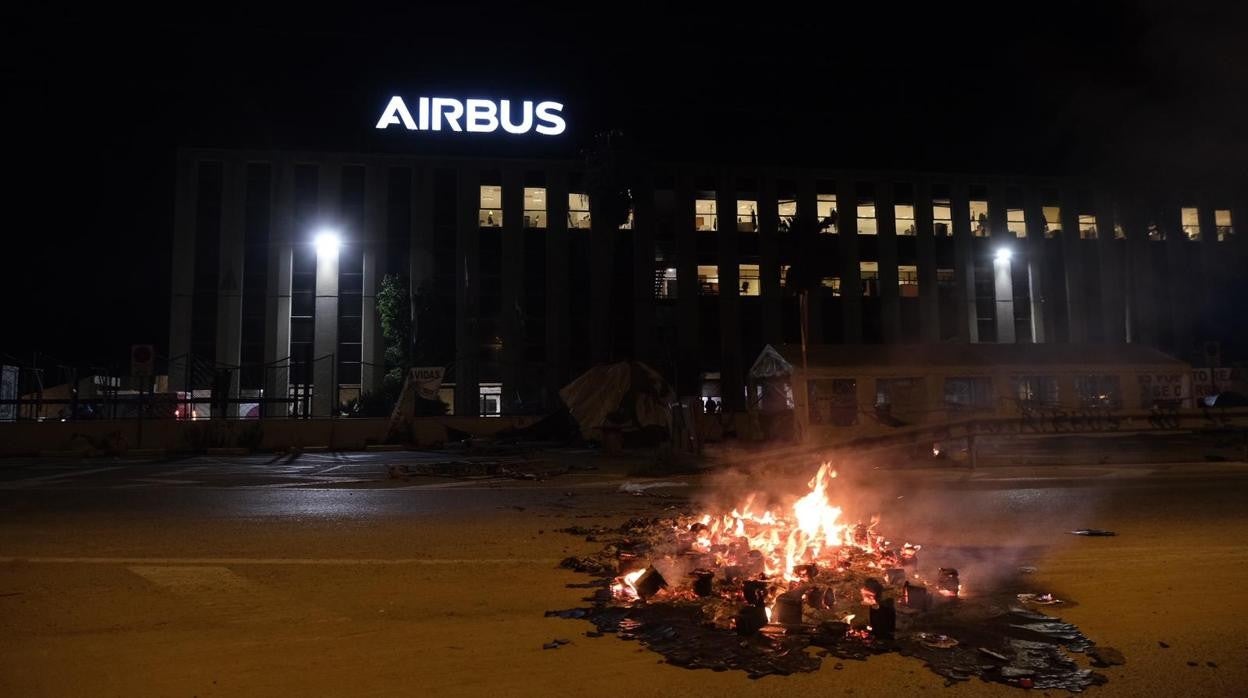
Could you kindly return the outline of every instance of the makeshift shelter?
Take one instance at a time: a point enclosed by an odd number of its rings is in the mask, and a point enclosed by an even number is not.
[[[629,361],[595,366],[559,391],[560,396],[585,439],[599,441],[612,432],[635,436],[648,435],[645,441],[660,441],[669,438],[672,430],[671,406],[676,400],[675,393],[658,372],[641,362]]]

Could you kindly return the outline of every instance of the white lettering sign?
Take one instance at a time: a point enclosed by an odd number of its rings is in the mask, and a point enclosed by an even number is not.
[[[409,131],[444,131],[490,133],[500,129],[511,134],[523,134],[535,130],[539,135],[554,136],[566,132],[566,122],[562,115],[563,104],[551,101],[524,101],[515,106],[508,100],[468,99],[464,100],[442,97],[419,97],[417,104],[417,116],[415,120],[403,97],[391,96],[375,128],[383,131],[392,126],[400,126]]]
[[[439,389],[443,380],[445,370],[444,367],[412,367],[410,371],[410,379],[416,388],[418,396],[426,400],[437,400]]]

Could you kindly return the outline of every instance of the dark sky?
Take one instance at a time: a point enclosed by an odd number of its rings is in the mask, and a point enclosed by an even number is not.
[[[1178,181],[1248,181],[1248,34],[1245,13],[1235,6],[1151,1],[1132,3],[929,3],[913,10],[904,3],[827,4],[825,11],[703,2],[706,12],[591,2],[580,12],[554,14],[514,5],[506,11],[466,3],[351,16],[223,10],[212,4],[196,16],[53,12],[5,17],[3,121],[10,176],[0,352],[28,363],[34,350],[71,362],[121,361],[132,343],[166,344],[174,149],[179,145],[364,149],[573,156],[595,129],[622,128],[659,159],[818,164],[835,167],[1120,176],[1148,173]],[[558,99],[565,102],[570,132],[560,139],[512,141],[492,136],[451,142],[371,129],[388,95],[395,94]]]

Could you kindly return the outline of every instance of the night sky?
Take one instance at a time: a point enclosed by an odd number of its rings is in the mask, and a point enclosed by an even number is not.
[[[177,145],[572,156],[596,129],[620,128],[660,160],[784,163],[988,173],[1154,177],[1182,182],[1233,181],[1248,186],[1248,21],[1236,7],[1150,1],[1141,3],[1068,3],[971,5],[933,2],[921,10],[890,2],[781,13],[773,2],[748,12],[706,2],[707,13],[594,2],[583,12],[550,16],[536,9],[412,9],[348,17],[295,13],[224,12],[214,3],[197,16],[55,13],[5,17],[3,117],[8,167],[1,353],[28,365],[35,350],[68,362],[122,365],[131,343],[167,344],[174,152]],[[445,138],[372,128],[389,94],[563,100],[570,131],[559,139]]]

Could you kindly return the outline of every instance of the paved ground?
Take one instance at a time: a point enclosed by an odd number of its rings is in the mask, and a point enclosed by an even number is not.
[[[482,473],[470,480],[431,476],[387,477],[391,464],[426,470],[447,454],[306,455],[299,458],[200,458],[166,462],[0,462],[0,695],[630,695],[904,695],[940,691],[958,695],[1009,694],[1013,689],[977,683],[948,687],[912,660],[887,656],[806,675],[751,681],[739,675],[688,671],[657,663],[657,656],[614,638],[586,638],[581,622],[543,618],[543,610],[578,605],[584,577],[555,567],[564,555],[591,551],[593,545],[553,529],[663,510],[687,496],[707,496],[759,482],[781,487],[772,477],[663,478],[686,486],[650,490],[665,497],[635,497],[618,491],[629,478],[621,465],[566,471],[567,463],[601,463],[585,454],[567,452],[524,459],[451,457]],[[1248,682],[1248,603],[1240,592],[1248,586],[1248,468],[1238,463],[1002,467],[884,470],[847,461],[842,468],[843,500],[857,513],[881,512],[885,529],[926,544],[926,561],[956,560],[971,594],[997,571],[1023,564],[1036,566],[1035,587],[1079,602],[1062,613],[1095,639],[1123,650],[1129,664],[1109,670],[1111,684],[1091,690],[1098,695],[1241,695]],[[1117,538],[1088,539],[1064,532],[1083,525],[1115,529]],[[557,651],[540,648],[556,636],[574,641]],[[525,472],[552,473],[546,481],[517,480]]]

